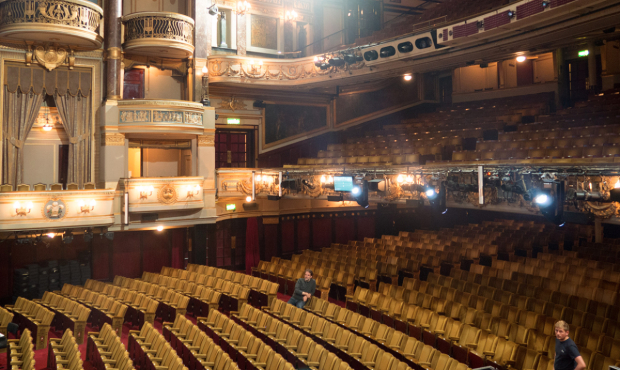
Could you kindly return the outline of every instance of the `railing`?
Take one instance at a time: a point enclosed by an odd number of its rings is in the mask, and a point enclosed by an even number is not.
[[[205,126],[203,117],[205,109],[201,103],[177,100],[140,99],[118,100],[118,109],[119,115],[118,119],[120,132],[135,132],[157,130],[164,130],[168,133],[189,133],[202,134],[204,130]]]
[[[0,3],[0,23],[3,27],[13,24],[31,23],[40,24],[60,25],[74,27],[96,33],[103,17],[103,10],[98,6],[88,1],[80,0],[7,0]]]
[[[184,15],[174,13],[154,12],[141,12],[128,15],[123,18],[125,25],[125,42],[143,39],[159,39],[183,42],[193,46],[194,42],[193,37],[194,23],[193,19]]]

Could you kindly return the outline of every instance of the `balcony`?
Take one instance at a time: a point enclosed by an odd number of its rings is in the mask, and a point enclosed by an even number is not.
[[[194,51],[194,43],[193,38],[194,22],[192,18],[177,13],[161,12],[140,12],[127,15],[123,17],[124,27],[124,41],[123,48],[125,53],[133,53],[143,55],[182,59],[192,56]]]
[[[84,49],[95,49],[101,47],[103,40],[100,33],[100,27],[103,17],[103,10],[98,6],[88,1],[82,0],[6,0],[0,3],[0,38],[10,42],[31,42],[58,43]]]
[[[204,177],[152,177],[150,178],[135,178],[127,179],[126,188],[128,195],[129,206],[128,211],[132,213],[157,212],[191,210],[198,211],[205,207],[203,187],[204,187]]]
[[[204,122],[205,110],[213,110],[213,108],[206,108],[200,103],[176,100],[131,99],[131,100],[118,100],[118,130],[122,133],[153,133],[202,135],[206,127]]]
[[[114,224],[114,216],[113,207],[115,190],[66,190],[64,191],[17,191],[0,193],[0,230],[7,231],[68,228],[110,225]]]

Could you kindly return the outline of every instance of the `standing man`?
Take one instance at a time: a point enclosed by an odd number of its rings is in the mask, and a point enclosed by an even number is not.
[[[555,337],[556,335],[555,357],[554,370],[584,370],[586,366],[585,362],[580,354],[576,345],[573,340],[569,338],[569,326],[566,322],[561,320],[555,324]]]
[[[304,306],[315,292],[316,288],[316,282],[313,278],[313,274],[310,269],[306,269],[304,273],[304,277],[298,279],[295,285],[295,289],[293,294],[288,303],[293,305],[299,308],[303,308]]]

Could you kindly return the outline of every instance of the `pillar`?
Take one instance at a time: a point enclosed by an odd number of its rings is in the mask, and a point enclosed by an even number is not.
[[[121,66],[121,36],[122,4],[122,0],[106,0],[105,25],[105,48],[107,53],[106,68],[106,98],[109,100],[117,100],[121,99],[122,92],[121,75],[123,72]]]
[[[237,15],[236,22],[237,55],[245,56],[247,52],[247,23],[249,20],[250,14],[245,14],[243,15]]]
[[[590,91],[597,91],[598,89],[597,83],[596,66],[596,48],[593,41],[588,42],[588,52],[589,50],[588,59],[588,75],[589,87]]]
[[[199,102],[202,96],[202,69],[207,63],[207,57],[211,54],[212,44],[212,22],[216,22],[217,18],[209,14],[208,8],[202,0],[188,0],[188,15],[192,17],[195,23],[194,28],[194,48],[195,46],[194,57],[190,61],[190,65],[188,69],[188,86],[189,92],[188,96],[192,101]]]

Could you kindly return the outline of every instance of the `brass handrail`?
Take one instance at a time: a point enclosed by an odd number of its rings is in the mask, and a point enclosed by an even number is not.
[[[184,42],[193,46],[194,44],[193,38],[194,22],[191,18],[180,14],[172,13],[144,12],[131,14],[123,18],[125,25],[125,41],[141,39],[162,39],[179,41]]]
[[[0,25],[30,23],[51,24],[69,26],[84,29],[92,32],[96,32],[103,17],[103,10],[95,4],[84,0],[7,0],[0,3]]]

